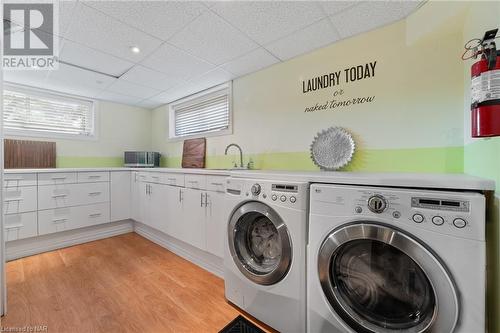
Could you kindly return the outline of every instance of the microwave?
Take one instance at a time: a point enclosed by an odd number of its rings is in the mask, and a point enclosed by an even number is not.
[[[161,154],[157,152],[139,151],[126,151],[124,154],[124,167],[160,167],[160,158]]]

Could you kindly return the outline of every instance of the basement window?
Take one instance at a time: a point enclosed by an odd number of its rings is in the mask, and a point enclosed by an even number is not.
[[[169,139],[186,138],[193,138],[219,135],[230,134],[232,126],[231,121],[231,84],[227,83],[179,100],[169,105]]]
[[[3,123],[5,135],[19,136],[59,138],[95,139],[95,101],[54,93],[39,89],[14,86],[5,86],[3,92]]]

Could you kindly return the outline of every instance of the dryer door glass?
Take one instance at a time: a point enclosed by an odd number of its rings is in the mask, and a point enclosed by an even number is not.
[[[383,333],[399,331],[418,333],[433,331],[447,333],[453,332],[457,323],[459,310],[456,288],[441,260],[418,240],[400,230],[383,225],[364,221],[357,223],[351,223],[334,230],[326,236],[319,249],[317,266],[320,285],[332,310],[340,316],[346,323],[357,331]]]
[[[276,212],[268,206],[264,204],[256,202],[250,202],[241,206],[233,215],[229,225],[229,247],[236,265],[245,276],[254,282],[265,285],[274,284],[281,280],[286,274],[291,263],[291,241],[286,226]]]
[[[336,286],[338,295],[350,311],[354,312],[359,316],[377,326],[395,330],[403,330],[415,327],[425,327],[432,319],[435,308],[435,298],[432,286],[422,269],[407,255],[394,247],[379,241],[367,240],[355,240],[342,245],[333,257],[330,267],[330,277],[332,285]]]

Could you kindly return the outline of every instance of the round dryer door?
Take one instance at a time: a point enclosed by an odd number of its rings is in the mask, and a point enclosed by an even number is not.
[[[334,310],[349,326],[360,332],[437,332],[448,333],[453,331],[458,317],[458,301],[454,285],[447,272],[436,256],[419,242],[400,231],[389,227],[376,224],[362,223],[345,226],[330,233],[321,246],[318,258],[318,269],[321,285],[327,299]]]
[[[291,264],[292,256],[292,248],[290,236],[287,227],[280,217],[271,207],[259,202],[247,202],[241,206],[233,213],[228,226],[229,248],[234,261],[239,270],[249,279],[257,284],[266,285],[271,285],[276,283],[283,279],[287,273]]]

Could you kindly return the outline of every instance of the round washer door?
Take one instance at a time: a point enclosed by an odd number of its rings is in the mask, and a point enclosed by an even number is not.
[[[330,305],[343,320],[357,332],[373,332],[380,333],[404,331],[410,333],[430,332],[449,333],[454,330],[458,317],[458,299],[454,284],[447,271],[435,255],[419,242],[401,231],[382,225],[362,222],[345,226],[331,232],[323,242],[318,255],[318,270],[321,287]]]
[[[228,226],[228,234],[229,248],[234,261],[239,270],[250,280],[261,285],[271,285],[276,283],[283,279],[287,273],[291,264],[292,256],[292,245],[290,236],[287,227],[280,217],[272,208],[265,204],[258,202],[247,202],[234,211]]]

